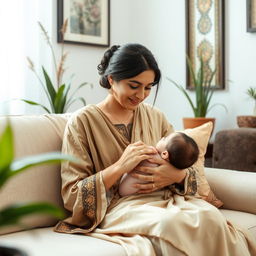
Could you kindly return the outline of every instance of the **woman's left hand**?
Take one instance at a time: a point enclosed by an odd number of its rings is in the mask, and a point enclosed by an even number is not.
[[[163,159],[159,158],[154,158],[147,160],[149,161],[154,165],[150,166],[144,166],[142,165],[135,168],[137,170],[141,172],[145,173],[145,176],[144,174],[133,172],[132,176],[139,179],[140,180],[145,183],[138,183],[133,186],[139,189],[137,193],[149,193],[155,191],[172,184],[175,183],[182,183],[184,180],[186,176],[186,170],[181,170],[176,168],[167,161]],[[155,166],[156,163],[159,166]]]

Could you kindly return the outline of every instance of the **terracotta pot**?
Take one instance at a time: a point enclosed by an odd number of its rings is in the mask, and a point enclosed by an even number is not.
[[[239,127],[247,127],[256,128],[256,116],[237,116],[237,123]]]
[[[186,118],[188,117],[184,118],[183,119],[183,123],[184,129],[193,128],[197,127],[201,125],[210,121],[213,122],[213,129],[214,131],[215,119],[215,118],[199,117]]]

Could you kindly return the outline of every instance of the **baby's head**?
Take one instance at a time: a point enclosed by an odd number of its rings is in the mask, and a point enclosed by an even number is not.
[[[157,143],[156,148],[163,159],[169,160],[170,163],[174,166],[179,169],[183,169],[187,168],[191,166],[197,161],[199,154],[199,150],[197,145],[195,141],[190,137],[183,133],[179,132],[176,132],[172,133],[166,137],[164,137]]]

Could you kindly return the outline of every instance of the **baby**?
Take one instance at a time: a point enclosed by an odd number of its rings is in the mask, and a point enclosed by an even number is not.
[[[179,132],[175,132],[163,138],[157,143],[156,148],[159,153],[152,156],[153,157],[160,157],[168,161],[175,167],[178,169],[185,169],[193,165],[197,161],[199,154],[199,150],[197,145],[195,141],[190,137],[183,133]],[[125,196],[133,194],[139,190],[133,186],[134,184],[141,183],[147,183],[140,180],[131,176],[132,172],[139,172],[135,170],[128,174],[124,174],[120,182],[119,193],[121,196]],[[156,164],[151,163],[147,160],[141,162],[140,165],[147,166],[156,166]]]

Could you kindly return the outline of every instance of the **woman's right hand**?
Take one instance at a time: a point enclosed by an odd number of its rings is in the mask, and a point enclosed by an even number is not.
[[[153,146],[149,146],[140,141],[134,143],[127,146],[119,160],[115,163],[115,164],[122,173],[123,174],[131,171],[142,161],[150,158],[152,154],[156,154],[158,152],[157,151]]]
[[[158,152],[157,151],[154,147],[150,146],[147,145],[140,141],[134,143],[127,146],[119,160],[117,162],[103,170],[102,175],[106,190],[109,190],[113,185],[123,174],[131,171],[143,160],[151,158],[153,153],[154,154]]]

